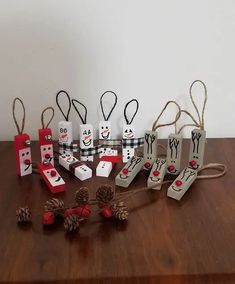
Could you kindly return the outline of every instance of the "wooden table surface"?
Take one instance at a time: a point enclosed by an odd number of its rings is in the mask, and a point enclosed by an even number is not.
[[[127,201],[129,207],[132,211],[127,222],[122,222],[104,219],[95,210],[88,220],[83,223],[78,233],[66,234],[61,223],[51,228],[42,228],[41,217],[45,201],[53,196],[47,189],[39,175],[35,174],[20,179],[16,174],[13,142],[0,142],[0,169],[1,175],[0,198],[0,223],[1,227],[0,240],[0,283],[156,283],[235,283],[235,171],[235,139],[207,139],[205,163],[210,162],[216,162],[225,163],[229,170],[225,177],[218,179],[196,181],[180,202],[166,197],[167,184],[159,191],[143,192]],[[66,206],[72,205],[74,193],[80,186],[88,186],[91,193],[95,192],[98,186],[105,182],[114,186],[114,178],[120,169],[116,168],[109,178],[94,177],[84,182],[78,180],[58,165],[57,168],[67,183],[67,192],[56,195],[65,201]],[[18,207],[29,205],[33,214],[31,226],[18,226],[16,222],[15,211]],[[146,186],[147,177],[146,172],[141,172],[131,185],[130,189]],[[188,153],[188,141],[184,141],[182,166],[186,164]],[[37,143],[33,143],[33,160],[38,160],[39,153]]]

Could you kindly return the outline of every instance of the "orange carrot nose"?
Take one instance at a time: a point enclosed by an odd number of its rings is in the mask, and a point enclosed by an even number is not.
[[[87,139],[91,138],[91,135],[88,135],[84,137],[84,140],[89,140]]]
[[[110,130],[108,129],[107,129],[102,132],[102,133],[106,133]]]

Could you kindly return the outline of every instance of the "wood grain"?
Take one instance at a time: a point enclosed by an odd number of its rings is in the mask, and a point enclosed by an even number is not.
[[[167,185],[163,186],[162,191],[154,191],[137,195],[128,200],[128,204],[131,209],[128,222],[124,223],[110,220],[103,220],[96,209],[88,221],[83,223],[78,233],[66,234],[62,225],[58,223],[52,228],[43,228],[41,221],[41,215],[45,201],[52,196],[41,179],[37,174],[21,178],[16,175],[14,156],[14,146],[12,142],[0,142],[0,152],[1,156],[0,167],[1,176],[0,197],[0,222],[1,226],[0,241],[0,283],[143,283],[235,283],[235,176],[234,172],[235,164],[235,139],[207,139],[205,162],[218,162],[225,163],[230,169],[225,177],[213,180],[200,180],[193,185],[180,202],[171,199],[166,196]],[[95,177],[82,183],[58,165],[57,168],[67,183],[67,192],[57,195],[64,200],[67,206],[72,205],[75,190],[82,186],[88,186],[91,194],[94,194],[98,186],[103,183],[108,183],[114,186],[114,177],[121,169],[117,167],[109,178]],[[33,213],[33,225],[19,226],[16,222],[15,211],[18,207],[28,204]],[[147,184],[147,173],[141,172],[133,182],[130,188],[138,188]],[[184,140],[183,145],[183,154],[182,167],[187,163],[189,147],[189,141]],[[39,148],[37,143],[33,143],[33,160],[39,160]]]

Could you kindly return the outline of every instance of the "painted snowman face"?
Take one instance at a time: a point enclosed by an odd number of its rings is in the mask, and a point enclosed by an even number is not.
[[[62,185],[65,184],[65,183],[62,178],[55,169],[46,169],[48,170],[44,170],[43,173],[53,187],[56,186]]]
[[[84,125],[80,125],[80,148],[83,149],[89,148],[93,147],[93,128],[91,124],[82,124]]]
[[[51,144],[47,144],[49,145],[44,145],[40,146],[41,156],[41,161],[43,162],[45,161],[51,163],[53,165],[54,165],[53,152],[53,145]]]
[[[28,147],[20,150],[19,151],[19,156],[20,166],[20,170],[21,176],[24,176],[32,173],[32,164],[31,153],[31,149]]]
[[[62,121],[58,123],[59,140],[59,142],[69,144],[71,144],[73,140],[72,126],[72,122],[66,121]]]
[[[99,139],[103,139],[106,140],[111,139],[111,125],[110,121],[100,121],[99,124]]]
[[[130,125],[124,125],[123,128],[123,139],[131,139],[135,138],[135,130],[134,126]]]

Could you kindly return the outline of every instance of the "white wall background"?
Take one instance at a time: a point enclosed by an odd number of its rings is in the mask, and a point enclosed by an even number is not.
[[[14,97],[19,96],[24,100],[27,112],[25,131],[35,139],[37,138],[37,130],[40,126],[40,115],[43,108],[50,105],[56,108],[56,116],[51,126],[57,133],[57,122],[63,119],[55,104],[55,95],[59,89],[66,89],[72,97],[80,100],[88,106],[88,121],[97,126],[100,118],[99,98],[105,90],[114,90],[118,95],[118,105],[111,118],[115,137],[120,133],[120,126],[124,123],[123,110],[125,103],[132,98],[138,98],[140,105],[140,110],[134,122],[139,136],[145,129],[149,129],[167,100],[176,100],[189,110],[191,110],[188,93],[189,85],[195,79],[201,79],[207,83],[209,97],[205,117],[208,137],[234,136],[235,104],[234,68],[235,64],[235,0],[229,0],[154,0],[13,0],[0,0],[0,86],[1,90],[0,117],[0,140],[12,140],[16,132],[11,113],[11,105]],[[77,139],[79,119],[73,110],[70,118],[74,123],[74,133]],[[172,106],[160,122],[169,122],[177,110]],[[160,136],[165,138],[171,129],[161,129]],[[187,122],[185,117],[180,123]],[[185,136],[189,135],[187,130]]]

